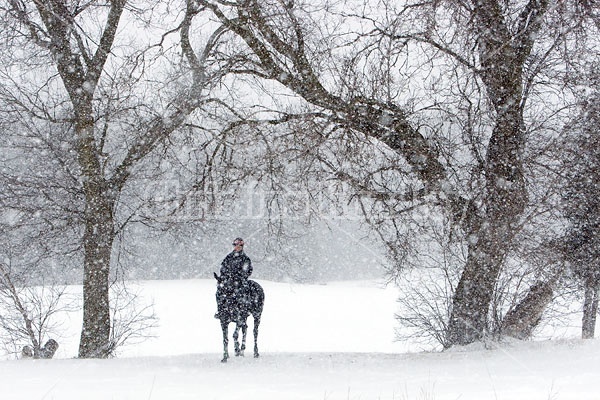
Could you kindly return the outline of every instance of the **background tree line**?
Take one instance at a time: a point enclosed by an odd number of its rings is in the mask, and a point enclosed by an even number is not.
[[[308,193],[344,215],[344,205],[351,204],[384,248],[391,280],[417,274],[423,283],[402,298],[407,308],[398,319],[416,335],[431,337],[446,348],[504,334],[522,338],[530,337],[555,297],[567,292],[573,282],[583,282],[588,321],[596,312],[598,295],[593,220],[597,183],[593,172],[598,164],[590,143],[597,134],[597,112],[598,5],[588,1],[482,1],[435,0],[427,2],[303,1],[97,1],[2,1],[3,29],[8,39],[1,47],[0,124],[2,131],[2,254],[19,271],[47,272],[52,264],[58,277],[70,266],[83,266],[84,316],[79,357],[106,357],[112,352],[109,289],[136,224],[151,230],[168,230],[178,237],[187,231],[208,229],[218,211],[236,204],[236,190],[249,181],[268,190],[266,225],[276,242],[290,232],[289,214],[299,202],[289,193]],[[303,223],[320,219],[320,205],[310,201],[302,206]],[[177,190],[157,196],[146,188],[161,180],[177,183]],[[190,219],[178,220],[176,215],[198,209]],[[589,149],[589,157],[570,156]]]

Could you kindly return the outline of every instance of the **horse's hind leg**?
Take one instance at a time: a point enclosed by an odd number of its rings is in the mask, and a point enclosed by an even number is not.
[[[223,358],[220,362],[226,363],[229,357],[228,350],[228,324],[222,323],[221,323],[223,335],[223,343],[224,349],[223,354]]]
[[[255,316],[254,317],[254,326],[253,330],[254,338],[254,357],[257,358],[259,357],[258,344],[257,346],[258,337],[258,333],[261,317],[260,313],[259,315]]]

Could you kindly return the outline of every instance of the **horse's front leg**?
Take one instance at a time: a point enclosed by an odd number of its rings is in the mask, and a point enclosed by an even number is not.
[[[222,321],[221,325],[223,334],[223,344],[224,348],[223,353],[223,358],[220,362],[226,363],[229,357],[228,350],[228,323],[223,323]]]
[[[240,356],[241,354],[240,347],[238,339],[239,337],[239,333],[240,325],[238,324],[237,323],[233,334],[234,344],[235,356]]]
[[[244,352],[246,348],[247,327],[247,324],[245,323],[241,326],[242,332],[242,340],[241,351],[240,355],[243,356],[244,356]]]

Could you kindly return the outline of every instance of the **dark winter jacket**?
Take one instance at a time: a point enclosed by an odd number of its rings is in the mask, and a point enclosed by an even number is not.
[[[222,262],[221,265],[220,273],[225,282],[234,282],[240,285],[246,285],[247,281],[253,270],[252,264],[250,258],[243,252],[235,252],[235,251],[228,254]]]

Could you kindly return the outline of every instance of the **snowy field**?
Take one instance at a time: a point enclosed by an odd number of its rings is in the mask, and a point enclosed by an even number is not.
[[[600,399],[600,340],[584,341],[573,339],[504,344],[497,349],[487,350],[476,347],[440,353],[415,352],[408,344],[395,342],[394,335],[397,288],[385,288],[374,282],[343,282],[324,285],[300,285],[260,281],[267,295],[259,339],[261,358],[251,358],[252,340],[250,333],[246,358],[236,358],[230,341],[230,361],[226,364],[220,363],[222,343],[219,322],[215,320],[214,281],[206,280],[142,282],[142,294],[153,300],[160,325],[154,332],[156,338],[135,346],[123,348],[119,358],[106,360],[75,360],[81,315],[71,317],[72,330],[59,340],[61,346],[54,360],[0,360],[0,400],[21,399],[25,400],[48,399],[64,400],[237,399],[283,400],[300,399],[328,400],[373,399],[407,400],[412,399],[535,400],[581,400]]]

